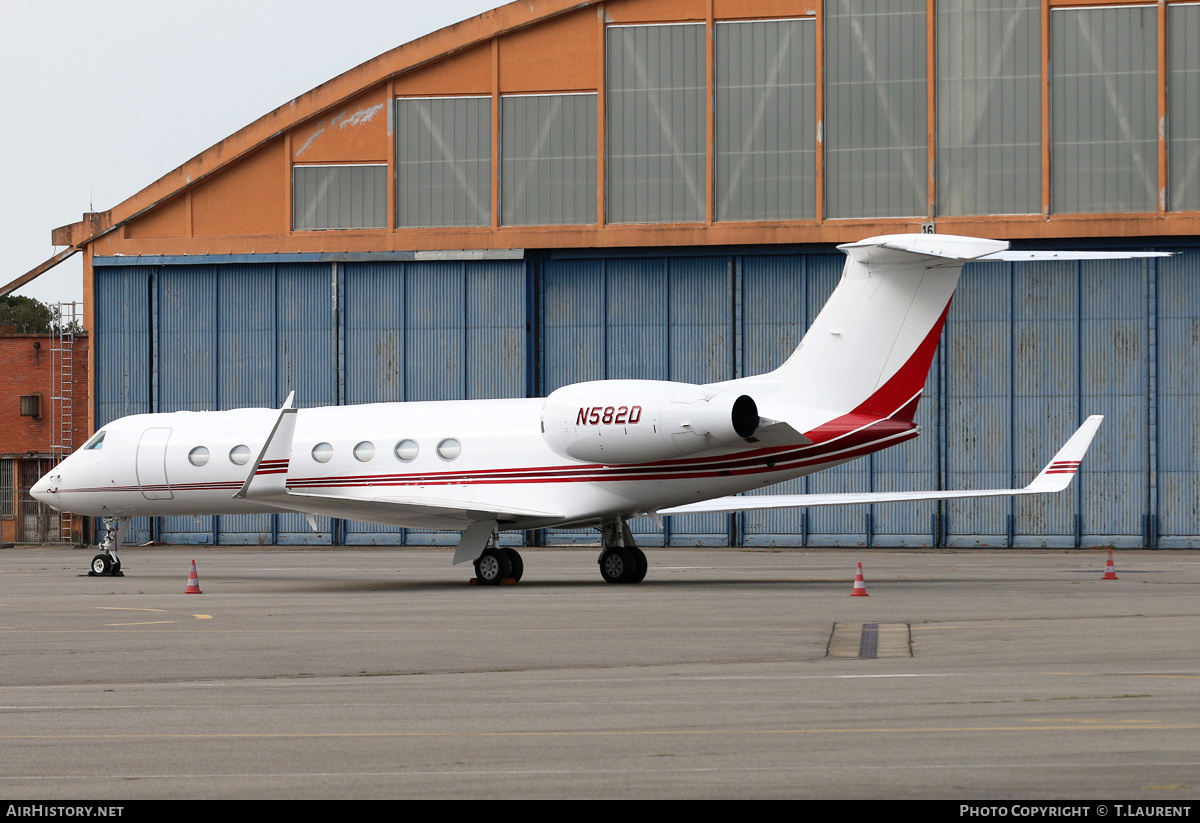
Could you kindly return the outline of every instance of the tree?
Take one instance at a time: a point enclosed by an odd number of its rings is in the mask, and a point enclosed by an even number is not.
[[[0,299],[0,332],[17,333],[48,333],[52,331],[53,319],[50,307],[33,298],[10,295]]]

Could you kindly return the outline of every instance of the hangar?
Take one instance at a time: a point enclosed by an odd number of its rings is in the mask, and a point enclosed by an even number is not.
[[[1200,6],[1192,2],[973,0],[530,0],[510,4],[391,50],[272,111],[116,206],[54,231],[54,243],[83,252],[93,425],[140,412],[278,406],[293,388],[301,406],[407,400],[542,396],[571,381],[618,377],[710,382],[768,370],[789,353],[841,274],[836,244],[891,232],[932,231],[1008,239],[1018,247],[1138,248],[1179,252],[1163,260],[968,265],[918,415],[925,436],[903,446],[791,484],[786,492],[1021,485],[1086,414],[1108,416],[1074,488],[1052,499],[988,500],[673,518],[663,530],[641,520],[639,545],[1198,546],[1196,437],[1200,416],[1194,363],[1200,314]],[[314,533],[298,514],[135,520],[128,540],[209,543],[435,544],[458,536],[325,519]],[[594,541],[590,532],[526,534],[531,544]]]

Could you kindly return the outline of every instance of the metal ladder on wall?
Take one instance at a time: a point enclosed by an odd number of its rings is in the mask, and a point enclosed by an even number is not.
[[[53,307],[52,352],[51,412],[52,416],[51,449],[55,464],[65,459],[74,449],[73,389],[74,385],[74,355],[75,335],[79,327],[79,303],[60,303]],[[82,540],[82,535],[76,533],[80,520],[69,513],[58,512],[58,542],[66,544],[73,544]]]

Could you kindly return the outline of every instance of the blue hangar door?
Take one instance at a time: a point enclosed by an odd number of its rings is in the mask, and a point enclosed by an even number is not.
[[[152,266],[129,266],[102,259],[96,265],[96,406],[98,426],[122,416],[139,413],[277,406],[295,389],[299,407],[368,402],[526,396],[528,392],[526,271],[521,260],[345,263],[216,261],[204,264],[169,259]],[[316,533],[300,514],[136,518],[129,540],[220,544],[455,543],[456,534],[419,532],[319,517]]]
[[[839,280],[843,257],[829,250],[771,249],[722,254],[527,253],[527,260],[340,262],[165,260],[133,266],[118,258],[95,259],[95,406],[99,424],[132,413],[277,405],[294,388],[301,406],[378,401],[541,396],[566,383],[609,377],[709,382],[768,371],[788,356]],[[771,490],[801,492],[1010,486],[1026,483],[1080,420],[1094,412],[1107,417],[1073,489],[1054,497],[801,510],[673,518],[662,531],[647,519],[633,525],[645,545],[845,546],[1200,546],[1196,517],[1200,383],[1193,368],[1200,311],[1200,250],[1186,249],[1164,260],[972,265],[966,268],[918,412],[923,436],[896,448]],[[130,539],[209,543],[453,543],[456,535],[321,519],[315,534],[299,514],[134,521]],[[534,536],[548,543],[595,542],[594,532],[566,530]]]

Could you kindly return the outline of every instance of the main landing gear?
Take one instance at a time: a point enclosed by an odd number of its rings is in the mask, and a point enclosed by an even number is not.
[[[121,570],[121,562],[117,553],[128,526],[128,518],[103,518],[106,534],[99,547],[102,551],[93,558],[90,565],[88,576],[124,576]]]
[[[598,561],[602,578],[609,583],[639,583],[645,578],[648,568],[648,562],[644,552],[637,547],[626,522],[620,521],[602,526],[603,546]]]
[[[508,547],[488,546],[474,562],[476,579],[480,584],[489,585],[499,585],[510,578],[514,583],[519,581],[523,574],[523,561],[519,553],[514,549]]]

